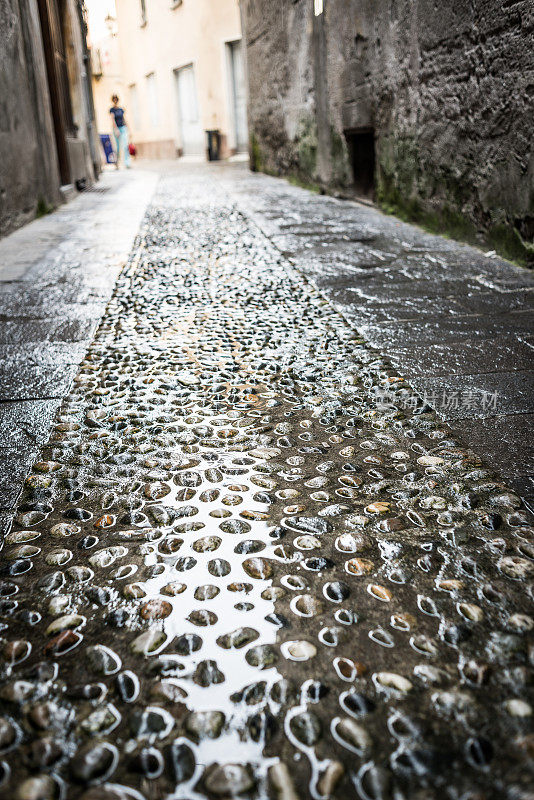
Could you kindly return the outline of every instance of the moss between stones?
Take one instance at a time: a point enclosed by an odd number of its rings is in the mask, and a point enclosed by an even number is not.
[[[47,202],[41,195],[38,199],[36,209],[36,217],[39,218],[51,213],[55,208]]]
[[[441,187],[450,202],[443,202],[440,208],[432,209],[421,197],[421,179],[417,144],[412,137],[406,136],[395,140],[389,139],[381,141],[378,157],[377,182],[377,204],[384,212],[398,217],[404,221],[417,224],[429,232],[442,235],[477,246],[495,250],[499,255],[525,267],[534,267],[534,245],[524,241],[512,224],[499,223],[494,225],[487,231],[482,231],[460,210],[466,198],[467,189],[465,183],[452,173],[435,175],[436,187]],[[331,134],[331,184],[325,187],[317,181],[317,128],[314,119],[305,117],[301,121],[298,134],[295,138],[297,162],[286,174],[287,179],[293,184],[317,193],[334,193],[349,180],[346,147],[342,138],[333,128]],[[251,170],[277,174],[268,168],[257,139],[253,132],[250,137]],[[425,188],[432,194],[432,185]]]
[[[377,198],[379,207],[386,213],[397,216],[404,221],[417,224],[428,232],[443,235],[479,247],[484,246],[495,250],[497,254],[524,267],[534,267],[534,246],[524,241],[514,227],[503,224],[496,225],[487,233],[480,232],[473,223],[453,209],[447,206],[435,212],[425,209],[417,199],[404,200],[396,193],[385,196],[382,191]]]
[[[262,163],[260,147],[254,132],[250,132],[249,143],[250,169],[253,171],[261,171],[261,163]]]
[[[379,175],[377,191],[377,202],[382,211],[398,217],[404,221],[417,224],[429,232],[446,236],[476,246],[495,250],[497,254],[524,267],[534,267],[534,246],[524,241],[517,230],[513,226],[502,223],[492,227],[486,232],[479,230],[464,214],[447,204],[436,210],[430,210],[417,197],[404,197],[394,182],[393,176],[389,173],[381,171]]]
[[[313,180],[316,176],[317,164],[317,126],[314,120],[308,117],[305,117],[300,120],[299,129],[296,138],[297,143],[298,169],[298,176],[305,181]]]
[[[319,184],[295,174],[291,174],[286,176],[289,183],[298,187],[306,189],[314,193],[319,194],[324,194],[325,192],[324,188]]]
[[[297,135],[295,139],[297,158],[297,166],[286,175],[291,183],[317,193],[325,193],[346,186],[349,179],[349,167],[346,146],[342,136],[331,126],[330,155],[331,177],[329,186],[325,186],[319,181],[317,172],[318,142],[317,125],[313,118],[306,116],[301,119]]]
[[[332,126],[331,129],[331,179],[334,187],[345,188],[350,184],[350,168],[347,147],[343,138]]]
[[[534,245],[524,241],[517,230],[511,226],[500,224],[491,228],[488,235],[488,240],[497,252],[507,258],[523,266],[527,266],[534,267]]]

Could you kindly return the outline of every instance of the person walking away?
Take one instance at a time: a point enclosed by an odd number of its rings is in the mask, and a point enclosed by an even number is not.
[[[131,164],[129,149],[129,144],[128,127],[126,123],[124,109],[119,106],[119,97],[115,94],[111,97],[113,105],[110,109],[110,115],[112,119],[112,127],[116,145],[116,169],[119,169],[119,162],[122,151],[124,162],[126,168],[130,168]]]

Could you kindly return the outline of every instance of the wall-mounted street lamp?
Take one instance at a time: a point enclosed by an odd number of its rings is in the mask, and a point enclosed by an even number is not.
[[[324,10],[324,0],[314,0],[314,16],[318,16],[322,14]]]
[[[117,29],[116,18],[109,14],[105,18],[104,22],[108,31],[109,36],[115,36],[117,33]]]

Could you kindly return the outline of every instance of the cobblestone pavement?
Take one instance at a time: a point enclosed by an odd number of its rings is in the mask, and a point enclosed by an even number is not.
[[[226,188],[282,253],[320,288],[368,342],[384,353],[443,419],[457,426],[475,452],[495,465],[534,512],[534,451],[531,433],[534,423],[534,271],[517,267],[495,255],[425,231],[371,207],[317,195],[271,177],[226,166],[218,170]]]
[[[107,311],[26,485],[13,528],[6,538],[1,573],[0,798],[10,799],[158,800],[162,798],[360,798],[364,800],[532,800],[534,741],[532,734],[533,532],[516,496],[451,437],[447,428],[423,407],[406,409],[404,380],[363,343],[335,310],[235,208],[211,178],[171,174],[162,179]]]

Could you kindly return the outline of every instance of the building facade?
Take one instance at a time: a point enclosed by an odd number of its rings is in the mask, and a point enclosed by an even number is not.
[[[431,0],[267,0],[241,0],[249,82],[249,120],[252,164],[258,169],[295,176],[331,190],[351,190],[432,228],[446,230],[461,238],[484,240],[506,255],[527,263],[533,258],[534,210],[534,156],[531,131],[534,76],[534,8],[529,0],[503,4],[500,0],[476,0],[472,3],[437,3]]]
[[[68,195],[89,185],[97,176],[100,162],[93,113],[89,61],[86,39],[85,9],[82,0],[4,0],[0,6],[0,97],[1,101],[0,146],[0,235],[5,234],[58,204]]]
[[[156,158],[174,158],[178,156],[206,156],[207,130],[217,130],[220,135],[222,157],[247,149],[246,91],[241,44],[241,26],[238,0],[120,0],[116,0],[116,7],[123,89],[119,91],[120,103],[125,109],[132,138],[141,157]],[[99,119],[100,133],[111,133],[109,114],[106,120]],[[107,96],[108,112],[111,100]]]
[[[106,19],[108,34],[91,43],[91,52],[93,83],[93,94],[97,127],[99,132],[111,134],[110,116],[109,111],[111,104],[111,96],[116,93],[121,99],[121,103],[125,101],[125,85],[123,79],[117,24],[115,19],[109,16]]]

